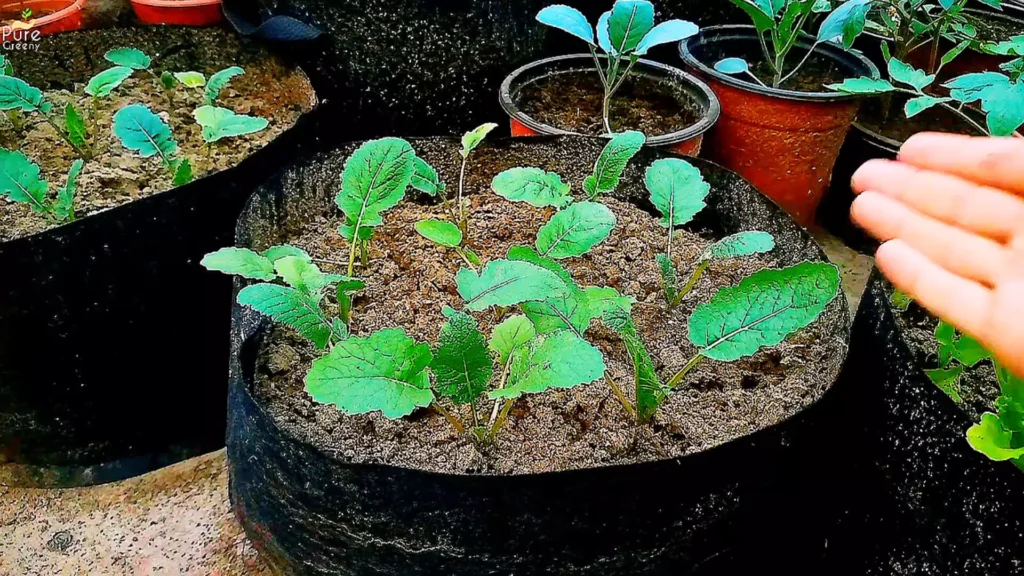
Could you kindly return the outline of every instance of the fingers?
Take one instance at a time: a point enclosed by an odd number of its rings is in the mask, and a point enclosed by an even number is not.
[[[923,169],[944,172],[980,184],[1004,190],[1017,195],[1024,195],[1024,138],[985,138],[933,133],[923,133],[911,137],[902,147],[899,156],[900,161]]]
[[[860,195],[853,204],[852,214],[855,221],[882,242],[898,239],[949,272],[988,286],[995,286],[1007,273],[1013,263],[1014,254],[1002,245],[937,221],[912,210],[900,202],[882,194],[867,192]]]
[[[922,214],[961,228],[986,236],[1000,242],[1008,243],[1024,229],[1024,199],[993,188],[974,184],[958,177],[922,169],[904,163],[881,160],[874,160],[861,167],[853,176],[853,186],[856,192],[870,191],[882,193],[902,202]]]

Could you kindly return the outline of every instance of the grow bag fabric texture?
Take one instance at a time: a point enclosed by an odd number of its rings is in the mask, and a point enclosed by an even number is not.
[[[235,511],[254,542],[281,573],[309,575],[366,574],[424,575],[539,574],[723,574],[775,565],[793,568],[821,558],[820,503],[805,497],[819,481],[813,466],[804,466],[803,444],[837,410],[827,390],[818,402],[781,424],[691,456],[632,465],[514,476],[440,474],[399,467],[350,463],[279,427],[270,411],[252,393],[256,359],[267,323],[250,309],[235,305],[233,315],[228,447],[231,496]],[[287,218],[317,218],[331,209],[345,154],[334,152],[299,163],[258,190],[239,221],[238,246],[260,248],[280,242]],[[772,233],[781,249],[780,265],[825,258],[809,236],[739,177],[706,161],[694,160],[713,187],[708,204],[689,228],[718,237],[752,228]],[[543,153],[554,150],[589,170],[604,144],[598,139],[539,137],[528,142],[493,139],[488,145],[523,149],[523,164],[542,164]],[[845,300],[838,296],[821,320],[835,327],[837,367],[848,341],[849,319]],[[643,149],[633,161],[626,178],[635,179],[661,152]]]
[[[847,364],[837,386],[846,414],[837,418],[835,431],[822,436],[821,454],[842,453],[842,463],[828,483],[833,494],[843,494],[846,508],[829,537],[827,573],[855,575],[888,575],[892,574],[997,576],[1024,574],[1024,474],[1009,462],[997,463],[972,450],[964,435],[973,422],[925,375],[923,366],[915,365],[914,358],[897,325],[881,274],[875,269],[855,320]]]
[[[0,244],[0,365],[0,461],[33,467],[55,467],[31,484],[65,486],[117,480],[223,446],[229,342],[230,279],[199,266],[202,256],[232,242],[239,212],[253,190],[288,161],[316,150],[323,110],[313,110],[275,140],[234,167],[176,189],[114,208],[38,234]]]

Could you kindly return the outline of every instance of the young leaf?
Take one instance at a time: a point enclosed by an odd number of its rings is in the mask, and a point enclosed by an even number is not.
[[[770,233],[755,231],[746,231],[726,237],[707,248],[702,255],[701,260],[734,258],[769,252],[775,247],[774,237]]]
[[[477,401],[486,389],[493,375],[493,362],[488,350],[485,338],[479,331],[476,320],[464,312],[452,311],[447,322],[441,328],[438,345],[434,351],[430,367],[436,377],[438,393],[449,398],[457,405],[469,404]]]
[[[533,248],[526,246],[515,246],[510,248],[507,254],[507,260],[526,262],[537,265],[554,273],[568,286],[575,286],[574,281],[570,273],[559,263],[553,259],[545,257],[541,257]]]
[[[599,379],[604,374],[605,366],[603,357],[597,349],[570,331],[566,330],[545,336],[539,336],[528,344],[515,349],[512,354],[507,388],[493,391],[488,395],[492,399],[514,399],[526,394],[540,393],[552,388],[567,389]]]
[[[714,295],[711,300],[697,307],[689,321],[689,340],[700,349],[703,356],[716,360],[730,361],[754,354],[762,347],[778,345],[789,335],[813,322],[838,293],[840,284],[838,268],[830,264],[805,262],[785,269],[760,271],[743,280],[738,286],[724,288]]]
[[[115,66],[99,73],[90,79],[85,89],[86,93],[95,98],[102,98],[107,96],[133,74],[134,69],[124,66]]]
[[[184,72],[174,73],[173,76],[183,85],[189,88],[199,88],[206,85],[206,80],[204,75],[199,72]]]
[[[325,348],[335,334],[333,324],[320,309],[318,303],[311,297],[294,288],[270,284],[257,284],[246,287],[238,293],[237,301],[241,305],[249,306],[274,320],[294,329],[321,349]],[[343,335],[335,335],[340,339]]]
[[[679,285],[677,273],[674,265],[670,258],[665,254],[658,254],[656,258],[659,268],[662,286],[667,302],[673,303],[678,295]]]
[[[113,117],[113,131],[125,147],[140,154],[144,159],[159,154],[165,163],[169,164],[170,158],[177,149],[177,144],[171,133],[170,127],[144,105],[138,104],[133,104],[121,108]]]
[[[416,408],[430,405],[434,399],[430,386],[429,373],[425,370],[433,358],[427,344],[418,344],[400,329],[389,329],[376,332],[368,337],[351,337],[340,342],[327,356],[316,361],[306,378],[306,390],[317,403],[335,405],[341,411],[348,414],[360,414],[379,411],[387,418],[397,419],[411,414]]]
[[[499,195],[511,201],[522,201],[537,207],[555,206],[561,208],[571,203],[570,186],[562,183],[560,176],[556,173],[548,172],[538,168],[524,168],[519,167],[509,169],[497,175],[492,182],[492,189]]]
[[[530,301],[539,301],[562,294],[566,291],[565,284],[556,274],[539,266],[527,262],[503,260],[496,260],[488,263],[482,270],[479,275],[465,268],[460,270],[456,277],[459,293],[466,301],[466,308],[471,311],[480,311],[492,306],[510,306]]]
[[[611,45],[609,34],[609,23],[611,15],[611,11],[610,10],[603,13],[599,18],[596,28],[596,34],[598,45],[606,54],[614,54],[615,51]]]
[[[48,187],[46,182],[40,178],[40,167],[29,160],[23,153],[0,148],[0,196],[8,196],[12,201],[22,203],[29,203],[33,211],[42,212],[47,211],[46,196]]]
[[[468,158],[469,154],[477,147],[491,131],[498,126],[494,123],[486,123],[467,133],[462,138],[462,149],[460,153],[463,158]]]
[[[68,137],[75,146],[82,147],[86,145],[86,129],[84,121],[72,102],[65,105],[65,126],[68,133]]]
[[[194,110],[193,115],[196,121],[202,128],[202,135],[205,142],[212,143],[224,138],[233,137],[255,133],[263,130],[269,125],[269,121],[263,118],[237,114],[229,109],[205,105]]]
[[[20,110],[25,112],[38,111],[45,113],[49,112],[51,105],[44,100],[41,90],[30,85],[21,79],[10,76],[0,76],[0,110],[4,111],[13,110]]]
[[[623,296],[613,288],[601,287],[587,287],[581,290],[574,283],[567,285],[567,293],[546,299],[542,302],[527,302],[522,304],[522,308],[535,327],[538,334],[545,334],[568,329],[579,335],[585,334],[593,320],[602,316],[606,310],[613,307],[630,310],[634,301],[633,297]]]
[[[994,461],[1004,461],[1024,458],[1024,441],[1020,440],[1020,435],[1004,429],[999,417],[991,413],[984,413],[980,423],[970,428],[967,433],[967,438],[971,446],[977,451]]]
[[[699,170],[684,160],[676,159],[664,159],[654,162],[646,172],[646,185],[651,194],[651,200],[655,207],[663,214],[662,225],[670,228],[688,223],[706,205],[704,200],[710,191],[710,186],[703,178]]]
[[[761,34],[775,27],[775,13],[770,5],[765,2],[754,2],[747,0],[731,0],[733,4],[742,9],[751,19],[758,33]]]
[[[206,255],[199,264],[210,270],[219,271],[231,275],[236,275],[246,278],[266,281],[275,280],[276,274],[273,262],[267,257],[243,248],[227,247]]]
[[[415,226],[416,231],[421,235],[431,241],[442,246],[453,248],[457,247],[461,244],[463,237],[462,233],[458,226],[448,222],[437,220],[427,220],[418,222]]]
[[[311,297],[318,303],[322,298],[324,289],[344,278],[340,276],[325,274],[313,263],[308,259],[301,256],[285,256],[273,262],[275,272],[290,286]]]
[[[998,362],[996,362],[995,367],[998,381],[1001,389],[1002,395],[1007,397],[1019,404],[1024,405],[1024,379],[1017,376]]]
[[[928,109],[943,103],[951,101],[951,98],[942,98],[930,96],[920,96],[907,101],[905,105],[905,113],[907,118],[913,117]]]
[[[431,196],[436,196],[445,191],[445,184],[439,180],[439,176],[436,170],[422,159],[417,156],[414,160],[414,172],[411,184],[414,188]]]
[[[888,68],[890,76],[894,81],[909,85],[919,91],[930,85],[935,79],[935,75],[930,75],[903,62],[896,58],[889,59]]]
[[[820,26],[817,41],[822,42],[836,42],[841,44],[848,50],[852,47],[855,40],[863,31],[865,27],[867,14],[871,7],[871,0],[847,0],[841,4],[827,16]]]
[[[646,34],[636,48],[635,54],[639,56],[646,55],[649,50],[655,46],[670,43],[675,43],[698,34],[700,29],[696,24],[687,21],[679,20],[670,20],[657,25]]]
[[[558,259],[581,256],[607,238],[616,224],[616,218],[610,209],[602,204],[593,202],[580,202],[558,212],[539,231],[536,245],[540,256]]]
[[[508,318],[493,329],[489,346],[497,355],[498,365],[505,366],[510,356],[514,350],[532,340],[536,335],[534,325],[526,316],[516,315]]]
[[[353,242],[355,235],[355,227],[356,225],[354,221],[347,220],[346,223],[341,225],[338,230],[339,234],[348,241]],[[374,228],[366,226],[364,226],[359,229],[359,240],[362,242],[369,242],[372,238],[374,234]]]
[[[273,262],[289,256],[294,257],[301,258],[308,261],[312,261],[312,259],[308,253],[301,249],[290,245],[283,245],[279,246],[274,246],[262,252],[261,255]]]
[[[925,370],[926,375],[932,380],[934,384],[950,397],[956,404],[962,404],[963,400],[960,394],[960,388],[959,381],[964,369],[963,365],[957,365],[948,369],[941,369]]]
[[[173,89],[176,85],[177,81],[173,74],[168,71],[164,71],[160,77],[160,82],[163,88],[167,90]]]
[[[212,75],[207,83],[204,93],[204,102],[208,105],[213,105],[219,96],[224,87],[229,83],[232,78],[244,74],[244,70],[236,65],[222,70]]]
[[[80,159],[74,161],[69,171],[65,186],[59,189],[53,207],[53,211],[56,218],[61,221],[74,220],[74,202],[77,186],[77,180],[85,163]]]
[[[105,59],[114,64],[120,66],[140,70],[148,69],[152,63],[150,58],[146,54],[139,50],[134,48],[119,48],[108,51],[104,56]]]
[[[646,0],[617,0],[613,6],[608,23],[609,37],[613,50],[619,54],[629,53],[637,49],[641,42],[654,26],[654,9],[652,4]]]
[[[894,290],[890,298],[891,303],[895,309],[902,312],[906,312],[914,299],[905,293],[898,290]]]
[[[552,5],[543,9],[537,14],[536,19],[543,24],[562,30],[585,41],[590,45],[594,45],[594,34],[585,16],[574,8],[563,5]]]
[[[187,158],[176,161],[173,165],[174,168],[173,173],[172,185],[176,187],[185,185],[191,182],[194,176],[191,163]]]
[[[617,188],[623,171],[628,163],[646,142],[646,138],[641,132],[633,131],[628,131],[615,135],[606,146],[596,164],[592,175],[587,177],[584,183],[584,189],[589,195],[592,200],[602,193],[612,192]],[[568,186],[565,193],[568,194]]]
[[[849,94],[880,94],[895,91],[895,87],[888,81],[883,79],[876,79],[865,77],[847,79],[839,84],[831,84],[826,86],[833,90]]]
[[[958,335],[955,327],[941,320],[935,329],[935,336],[939,346],[939,357],[940,367],[944,368],[948,366],[951,361],[955,360],[968,367],[972,367],[993,356],[980,342],[968,335]]]
[[[749,66],[746,60],[740,58],[733,57],[720,60],[714,66],[715,70],[727,74],[734,75],[747,73],[749,70]]]
[[[620,307],[609,307],[602,316],[604,323],[620,334],[634,365],[636,396],[637,420],[642,423],[650,420],[660,406],[667,398],[668,392],[659,380],[649,353],[636,331],[634,323],[628,310]]]
[[[382,212],[398,204],[402,199],[412,179],[414,152],[409,142],[396,138],[384,138],[365,143],[346,161],[342,176],[342,188],[336,198],[336,203],[356,228],[382,225]]]

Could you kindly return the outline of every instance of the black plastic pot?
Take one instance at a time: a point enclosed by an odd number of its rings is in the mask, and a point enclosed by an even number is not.
[[[267,323],[250,309],[236,306],[233,315],[228,451],[231,495],[235,511],[250,537],[280,573],[292,574],[411,575],[554,574],[648,575],[653,574],[727,574],[770,566],[800,568],[821,558],[825,545],[820,531],[829,504],[806,496],[820,483],[816,467],[804,461],[803,444],[834,417],[833,390],[786,422],[692,456],[642,464],[513,476],[439,474],[392,466],[354,464],[286,430],[252,391],[256,360]],[[333,200],[342,163],[354,144],[337,151],[306,159],[257,191],[239,221],[238,245],[257,248],[286,240],[288,223],[337,212]],[[707,207],[691,225],[694,231],[715,237],[750,229],[766,230],[777,237],[779,266],[826,258],[810,237],[738,176],[704,160],[692,160],[712,185]],[[600,138],[539,137],[532,139],[492,140],[487,144],[521,153],[523,165],[542,165],[545,158],[556,158],[584,175],[605,144]],[[821,321],[834,328],[835,354],[845,354],[849,318],[845,298],[839,297],[830,305]],[[631,163],[623,180],[626,197],[641,198],[643,169],[665,153],[645,148]],[[822,375],[826,387],[832,376]]]
[[[964,433],[974,422],[928,379],[899,331],[882,276],[874,271],[854,323],[849,357],[837,388],[846,413],[835,420],[835,430],[821,437],[821,454],[840,455],[834,478],[826,482],[827,490],[844,501],[846,509],[837,525],[827,532],[829,546],[824,573],[859,575],[1013,575],[1022,573],[1024,561],[1024,474],[1011,463],[994,463],[970,447]]]
[[[231,281],[197,266],[203,255],[232,242],[238,214],[253,189],[292,159],[317,149],[323,109],[302,116],[297,124],[235,167],[176,189],[114,208],[38,234],[0,244],[0,345],[0,484],[63,488],[118,480],[224,446],[226,414],[225,408]]]
[[[680,107],[695,104],[702,110],[700,119],[696,124],[665,134],[648,136],[647,145],[664,148],[677,154],[694,156],[699,153],[704,136],[718,120],[721,110],[717,97],[705,83],[679,69],[649,60],[640,59],[630,76],[642,78],[665,87],[679,103]],[[513,136],[557,135],[572,135],[576,133],[543,123],[524,113],[519,107],[523,89],[539,82],[543,82],[559,75],[592,75],[597,74],[591,54],[575,54],[550,58],[530,63],[518,69],[505,78],[499,91],[499,100],[502,107],[511,120],[511,132]]]

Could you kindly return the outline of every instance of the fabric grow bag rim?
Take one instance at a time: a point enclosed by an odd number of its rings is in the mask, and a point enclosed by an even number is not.
[[[600,474],[610,471],[648,467],[653,469],[672,463],[709,459],[713,461],[723,459],[722,455],[740,458],[744,451],[777,432],[781,427],[806,416],[833,395],[839,394],[836,385],[843,372],[842,366],[849,351],[849,336],[853,321],[848,300],[843,289],[840,269],[840,283],[839,292],[828,305],[839,299],[847,338],[843,362],[839,363],[840,368],[826,389],[814,400],[781,421],[708,448],[689,454],[634,463],[624,463],[563,470],[509,474],[482,474],[441,472],[391,464],[346,462],[338,458],[336,454],[296,436],[293,432],[278,425],[278,422],[252,394],[254,380],[243,366],[244,351],[257,344],[265,335],[273,320],[253,310],[243,307],[237,303],[237,292],[256,282],[238,277],[233,279],[232,318],[232,336],[246,323],[239,318],[253,318],[255,326],[250,330],[241,329],[239,348],[231,353],[230,364],[238,367],[238,378],[242,386],[229,386],[229,395],[234,393],[232,389],[241,388],[246,400],[252,403],[281,436],[291,443],[307,447],[338,466],[347,469],[387,470],[474,482],[478,483],[540,480],[557,476]],[[534,144],[556,142],[564,138],[576,138],[604,142],[601,136],[571,135],[547,135],[530,138],[529,143]],[[737,174],[711,161],[701,158],[686,158],[687,162],[695,162],[698,167],[710,167],[732,175],[755,191],[755,187]],[[258,190],[246,201],[236,226],[236,246],[240,248],[238,238],[245,224],[244,219],[260,196]],[[790,220],[784,211],[773,202],[765,198],[783,221],[796,228],[802,237],[809,237],[809,233]],[[457,143],[459,138],[452,136],[404,138],[411,143],[444,140]],[[839,268],[830,261],[817,242],[810,238],[810,243],[815,246],[822,262]],[[359,140],[342,142],[332,147],[331,152],[368,141]],[[504,144],[519,142],[522,138],[504,137],[489,141]],[[648,148],[654,154],[668,158],[678,158],[673,154],[654,148]],[[287,167],[281,172],[286,172],[292,167]]]
[[[707,133],[717,122],[721,114],[721,105],[716,95],[706,83],[683,70],[651,60],[640,58],[636,62],[649,69],[655,70],[673,79],[684,89],[691,87],[697,90],[685,90],[691,94],[704,96],[696,99],[702,106],[702,117],[697,123],[669,133],[648,137],[645,144],[649,146],[660,146],[676,144],[687,141]],[[521,110],[512,96],[511,91],[513,82],[533,71],[540,70],[551,65],[578,59],[592,61],[591,54],[577,53],[546,58],[528,63],[506,76],[499,89],[499,100],[502,107],[509,116],[542,135],[565,135],[608,140],[611,136],[605,135],[596,136],[582,134],[558,128],[538,121]],[[636,73],[642,73],[644,68],[639,68]]]
[[[726,85],[759,95],[803,102],[838,102],[862,99],[865,95],[834,92],[807,92],[762,86],[721,72],[705,64],[694,56],[692,48],[728,40],[751,40],[756,38],[756,28],[751,25],[739,25],[732,24],[702,28],[698,34],[679,42],[679,54],[685,63],[711,78]],[[842,65],[846,68],[861,72],[866,71],[868,76],[877,79],[880,75],[878,68],[863,54],[827,43],[821,43],[814,46],[814,51]],[[812,46],[801,38],[796,45],[806,50]]]

